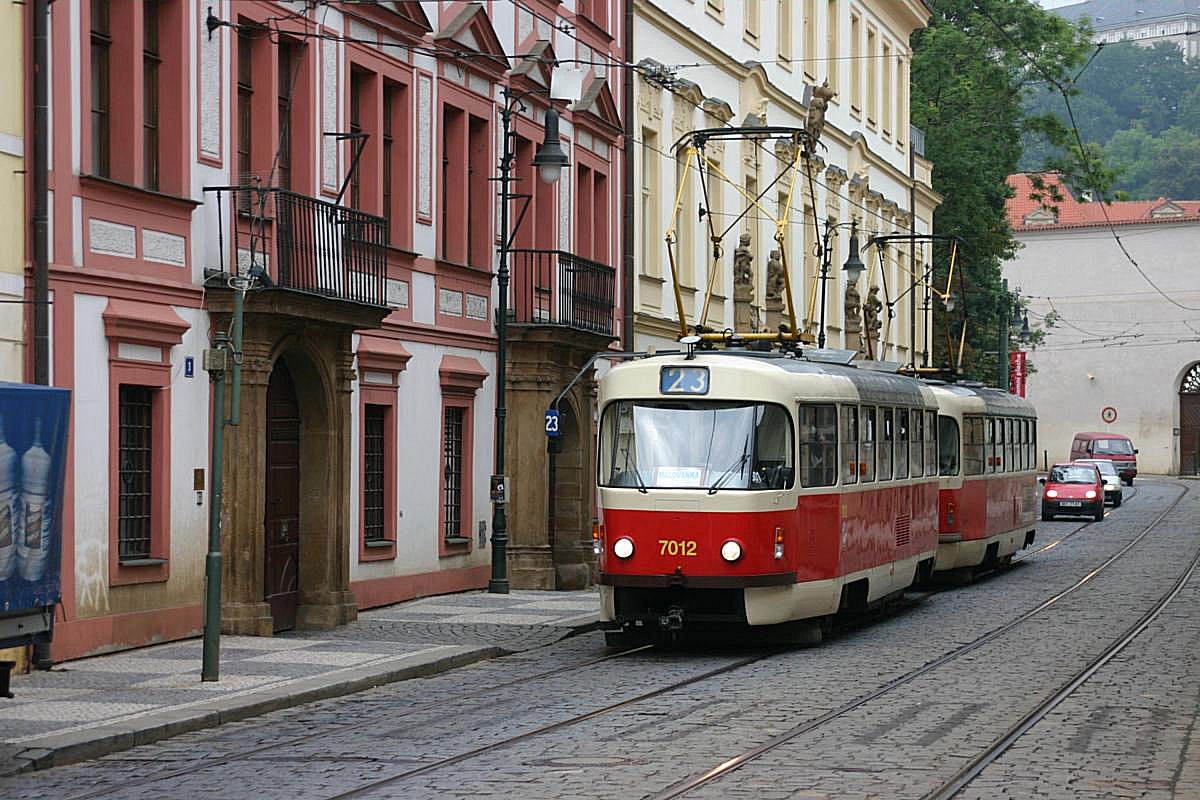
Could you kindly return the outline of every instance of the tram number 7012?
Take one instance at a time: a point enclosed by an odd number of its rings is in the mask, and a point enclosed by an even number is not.
[[[697,542],[693,540],[658,540],[660,547],[660,555],[679,556],[696,556],[698,548]]]

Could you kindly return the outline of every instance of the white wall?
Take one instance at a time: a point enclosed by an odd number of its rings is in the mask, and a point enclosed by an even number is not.
[[[1159,295],[1123,256],[1107,228],[1017,232],[1024,247],[1003,269],[1011,288],[1028,298],[1031,326],[1056,309],[1062,320],[1050,330],[1043,345],[1029,354],[1029,362],[1038,371],[1028,377],[1028,395],[1039,410],[1040,449],[1049,451],[1050,460],[1067,458],[1073,434],[1082,431],[1110,431],[1130,436],[1139,450],[1139,472],[1168,473],[1178,472],[1179,384],[1188,367],[1200,359],[1200,312],[1181,309]],[[1174,301],[1200,310],[1200,294],[1195,285],[1195,255],[1200,247],[1200,223],[1157,223],[1119,228],[1121,238],[1138,264]],[[1117,410],[1117,420],[1109,426],[1101,420],[1101,409],[1110,406]]]

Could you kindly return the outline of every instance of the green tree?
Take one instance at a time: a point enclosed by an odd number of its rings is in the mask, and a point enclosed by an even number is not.
[[[1200,196],[1200,136],[1192,129],[1177,127],[1168,128],[1156,136],[1150,134],[1144,126],[1137,125],[1114,135],[1105,148],[1107,157],[1122,174],[1115,187],[1149,200],[1160,197],[1182,199],[1189,199]]]
[[[969,320],[965,364],[968,374],[989,380],[995,375],[999,316],[1010,311],[1002,292],[999,267],[1018,249],[1006,218],[1007,176],[1017,171],[1024,136],[1047,140],[1055,155],[1043,167],[1057,168],[1079,183],[1103,183],[1107,173],[1100,170],[1093,151],[1079,152],[1069,129],[1054,112],[1032,112],[1024,106],[1027,95],[1053,85],[1067,86],[1092,51],[1087,30],[1044,11],[1027,0],[934,0],[929,26],[913,35],[912,121],[926,133],[925,155],[933,162],[933,188],[945,197],[934,216],[934,232],[961,236],[970,243],[960,261],[966,286],[965,311]],[[935,249],[935,272],[944,282],[948,265],[947,248]],[[935,337],[938,363],[952,362],[945,338]],[[942,312],[943,321],[956,316]]]

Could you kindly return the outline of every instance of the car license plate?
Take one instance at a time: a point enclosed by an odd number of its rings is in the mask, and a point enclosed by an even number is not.
[[[1059,506],[1066,507],[1081,507],[1083,501],[1061,501]]]

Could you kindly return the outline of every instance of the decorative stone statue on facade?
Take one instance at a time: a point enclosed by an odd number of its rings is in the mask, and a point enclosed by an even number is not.
[[[766,330],[774,332],[779,330],[783,323],[784,293],[786,289],[784,270],[781,251],[777,249],[771,251],[767,267],[767,275],[765,295]]]
[[[875,359],[877,355],[875,351],[879,342],[879,335],[882,327],[881,312],[884,306],[878,297],[879,287],[872,285],[869,291],[868,297],[863,304],[864,338],[866,343],[866,357]]]
[[[814,145],[820,138],[823,131],[825,116],[829,101],[836,96],[836,92],[829,87],[827,78],[821,86],[815,88],[810,101],[807,120],[806,129],[812,139]]]
[[[754,328],[755,316],[752,307],[755,292],[753,268],[753,255],[750,249],[751,235],[743,232],[740,237],[738,246],[734,253],[734,283],[735,331],[749,331]]]
[[[844,312],[843,323],[845,338],[845,348],[862,352],[862,341],[861,298],[855,283],[849,283],[845,289],[844,302]]]

